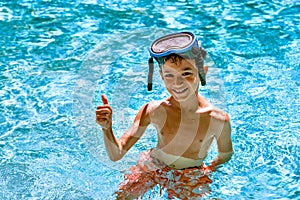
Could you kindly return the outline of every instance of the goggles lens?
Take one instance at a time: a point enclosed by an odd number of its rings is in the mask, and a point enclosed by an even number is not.
[[[198,44],[194,34],[189,32],[179,32],[181,33],[177,33],[164,36],[154,41],[151,46],[150,51],[150,56],[156,58],[161,57],[174,53],[180,54],[189,51],[194,46],[198,47]]]

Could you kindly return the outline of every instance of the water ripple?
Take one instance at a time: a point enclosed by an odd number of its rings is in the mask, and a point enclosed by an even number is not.
[[[127,128],[137,110],[143,103],[153,99],[161,99],[167,96],[157,70],[153,81],[155,90],[151,93],[147,93],[145,87],[148,54],[147,49],[151,40],[163,34],[183,30],[189,30],[195,32],[217,65],[209,71],[207,87],[201,88],[200,92],[225,108],[232,120],[232,130],[235,153],[233,159],[213,175],[212,193],[206,198],[239,199],[297,199],[299,195],[299,136],[300,116],[297,108],[300,104],[299,81],[299,52],[300,9],[298,0],[247,1],[225,0],[211,1],[203,0],[183,1],[133,2],[116,0],[107,2],[96,0],[66,2],[61,0],[51,1],[31,1],[25,0],[0,3],[0,132],[0,199],[63,199],[67,198],[80,199],[98,199],[102,197],[113,198],[112,194],[122,179],[122,173],[93,158],[86,150],[86,144],[79,138],[77,126],[82,130],[89,130],[93,139],[89,145],[99,150],[96,140],[101,137],[95,128],[94,119],[89,118],[96,104],[101,103],[100,95],[103,91],[107,91],[118,116],[115,127],[119,134]],[[142,142],[137,144],[131,157],[137,156],[140,150],[148,149],[156,141],[148,135],[154,134],[155,130],[151,129]],[[90,63],[82,64],[98,44],[103,44],[100,52],[94,52],[97,57]],[[103,147],[98,153],[103,159],[108,160]],[[149,196],[157,199],[164,198],[151,192]],[[112,35],[123,35],[121,42]],[[85,113],[80,109],[88,107],[91,112]],[[83,86],[88,86],[86,91],[80,91]],[[79,98],[83,98],[84,102],[75,102]],[[104,72],[100,63],[107,67]]]

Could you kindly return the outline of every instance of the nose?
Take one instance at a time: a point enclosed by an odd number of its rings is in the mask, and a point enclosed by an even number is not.
[[[174,85],[179,85],[183,84],[184,80],[182,76],[178,75],[180,76],[176,76],[174,81]]]

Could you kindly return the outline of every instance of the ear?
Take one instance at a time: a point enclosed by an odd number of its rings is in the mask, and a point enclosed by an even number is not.
[[[208,71],[208,66],[204,66],[204,69],[205,77]]]

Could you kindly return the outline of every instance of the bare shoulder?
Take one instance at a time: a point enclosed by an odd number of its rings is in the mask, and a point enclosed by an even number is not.
[[[213,107],[215,108],[211,111],[210,115],[215,118],[222,121],[227,122],[231,121],[230,120],[228,113],[227,113],[223,110],[220,109],[216,107]]]
[[[156,100],[149,102],[147,105],[147,111],[148,113],[154,115],[152,114],[157,114],[157,112],[160,112],[164,106],[168,104],[166,100]]]
[[[148,103],[147,113],[149,114],[150,118],[152,123],[156,124],[167,117],[167,112],[165,108],[166,105],[168,105],[168,101],[166,100],[155,100],[157,101],[152,101]]]
[[[229,115],[223,110],[217,107],[212,105],[213,104],[208,104],[204,107],[202,107],[197,110],[197,113],[209,114],[212,117],[218,120],[225,122],[229,122],[230,120]]]
[[[152,122],[153,114],[157,108],[159,104],[159,103],[155,101],[152,101],[145,104],[141,107],[134,120],[134,121],[135,124],[139,124],[139,126],[147,126]]]

